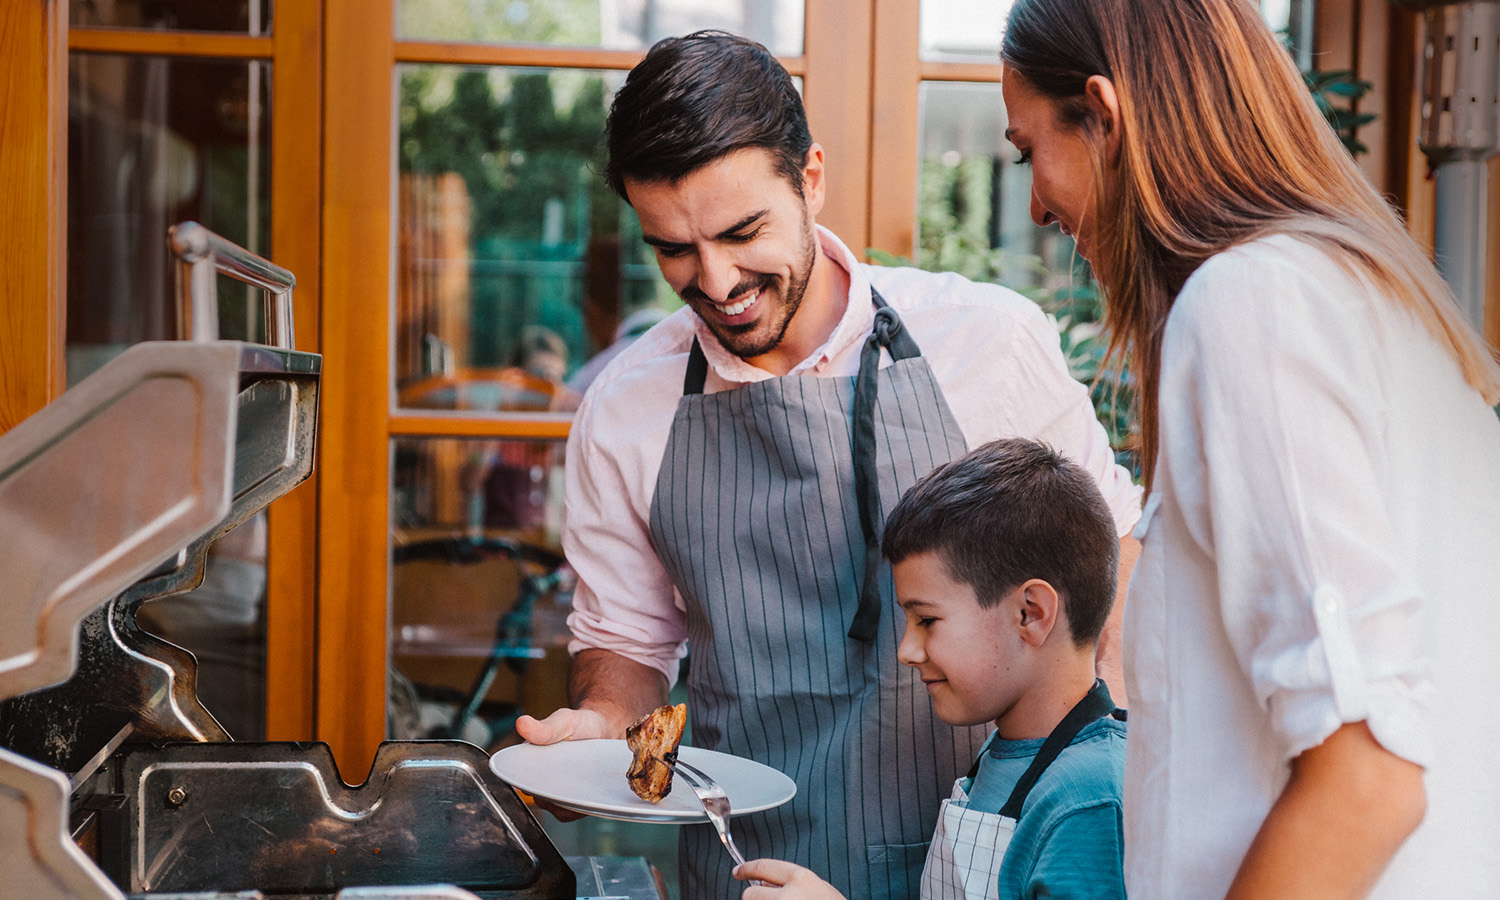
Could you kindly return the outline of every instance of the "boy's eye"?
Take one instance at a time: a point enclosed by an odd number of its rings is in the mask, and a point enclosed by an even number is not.
[[[1029,166],[1031,162],[1031,152],[1029,149],[1020,152],[1020,156],[1014,163],[1021,166]]]
[[[936,621],[936,617],[920,617],[917,621],[918,626],[924,628],[928,627]]]

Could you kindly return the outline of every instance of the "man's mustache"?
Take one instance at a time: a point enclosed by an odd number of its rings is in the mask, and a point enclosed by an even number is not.
[[[776,279],[773,275],[757,275],[742,281],[730,293],[727,299],[723,301],[715,301],[710,298],[697,286],[696,282],[683,288],[679,295],[685,300],[695,300],[710,303],[719,303],[728,304],[745,295],[764,288],[774,286]]]

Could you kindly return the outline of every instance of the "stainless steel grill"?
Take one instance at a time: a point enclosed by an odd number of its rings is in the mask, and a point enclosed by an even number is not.
[[[366,782],[354,788],[342,781],[326,744],[234,741],[197,698],[193,655],[138,628],[134,613],[150,600],[192,589],[202,582],[208,546],[309,476],[312,466],[321,357],[291,349],[291,274],[189,223],[174,229],[171,243],[183,265],[181,299],[190,340],[136,345],[0,439],[0,604],[7,626],[0,635],[0,897],[36,900],[139,898],[571,898],[584,894],[658,899],[661,886],[644,860],[562,857],[512,789],[491,773],[484,751],[459,741],[383,743]],[[216,340],[214,272],[222,272],[268,290],[267,345]]]

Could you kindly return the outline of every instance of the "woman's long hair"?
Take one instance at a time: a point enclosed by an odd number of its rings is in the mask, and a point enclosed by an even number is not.
[[[1150,488],[1158,446],[1158,393],[1163,330],[1177,292],[1202,261],[1230,247],[1272,233],[1287,233],[1324,248],[1352,271],[1364,273],[1419,318],[1490,404],[1500,403],[1500,366],[1459,309],[1442,279],[1393,211],[1360,171],[1319,112],[1296,67],[1249,0],[1017,0],[1011,11],[1000,55],[1009,68],[1053,101],[1061,118],[1095,139],[1095,269],[1105,292],[1111,357],[1117,368],[1128,354],[1139,379],[1141,462]],[[1084,84],[1093,74],[1110,78],[1119,100],[1122,133],[1117,167],[1106,173],[1101,128],[1084,103]]]

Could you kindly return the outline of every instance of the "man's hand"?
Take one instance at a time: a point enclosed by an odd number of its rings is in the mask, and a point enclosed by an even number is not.
[[[516,722],[517,733],[529,743],[543,745],[572,740],[580,740],[610,737],[604,717],[594,710],[565,708],[555,711],[544,719],[539,720],[529,715],[522,715]],[[532,797],[536,807],[545,810],[562,822],[575,821],[584,817],[580,813],[559,806],[539,797]]]
[[[756,859],[736,867],[733,872],[735,878],[743,881],[758,880],[766,882],[765,886],[748,886],[742,894],[743,900],[845,900],[844,896],[831,885],[806,868],[789,862],[771,859]]]
[[[537,719],[529,715],[521,715],[516,722],[516,729],[519,735],[529,743],[543,745],[570,740],[600,739],[614,737],[610,732],[604,716],[595,710],[566,708],[555,711],[544,719]]]

